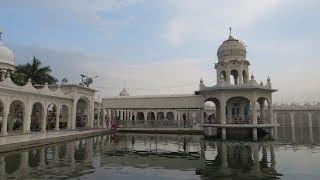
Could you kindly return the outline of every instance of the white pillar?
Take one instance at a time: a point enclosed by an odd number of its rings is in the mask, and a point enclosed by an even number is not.
[[[221,159],[222,157],[221,168],[223,169],[228,168],[228,164],[227,155],[228,151],[227,153],[227,144],[224,142],[222,142],[221,145]]]
[[[221,104],[220,107],[220,114],[219,112],[220,116],[220,123],[222,124],[226,124],[226,101],[225,103],[224,99],[219,103]]]
[[[42,132],[46,132],[47,117],[47,107],[45,103],[44,107],[43,116],[42,118],[41,129]]]
[[[222,133],[222,140],[226,140],[226,128],[224,127],[221,129]]]
[[[255,127],[253,128],[252,129],[253,140],[257,140],[257,128]]]
[[[252,120],[252,124],[257,124],[258,123],[257,120],[257,110],[255,97],[253,97],[253,99],[251,101],[251,106],[252,106],[251,110]]]
[[[31,100],[29,100],[26,102],[26,106],[25,108],[26,114],[25,112],[26,117],[24,117],[25,122],[23,122],[23,133],[30,133],[31,117],[33,105]]]
[[[72,109],[71,124],[71,130],[75,130],[76,128],[76,116],[77,104],[78,98],[74,98],[74,100],[72,104]]]
[[[256,142],[253,146],[253,157],[254,161],[253,159],[254,166],[254,170],[257,172],[261,171],[260,170],[259,157],[259,148],[257,143]]]
[[[61,109],[60,105],[57,105],[56,116],[55,126],[55,130],[59,130],[60,115],[60,107]]]
[[[312,112],[308,112],[307,114],[308,118],[308,122],[309,132],[310,140],[312,143],[314,139],[313,138],[313,132],[312,117]]]
[[[295,112],[291,112],[289,113],[290,115],[291,129],[292,136],[292,140],[295,141],[296,137],[295,138],[295,133],[294,118]]]
[[[1,134],[3,135],[7,135],[7,125],[9,110],[9,105],[4,102],[3,105],[4,106],[3,109],[3,116],[2,123]]]

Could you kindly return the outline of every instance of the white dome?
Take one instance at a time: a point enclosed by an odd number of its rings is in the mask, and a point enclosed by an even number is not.
[[[14,57],[14,53],[1,42],[0,43],[0,68],[11,68],[15,67]]]
[[[228,39],[222,43],[218,49],[217,54],[219,60],[221,60],[227,57],[232,57],[236,56],[246,58],[246,49],[242,42],[238,41],[240,40],[235,39],[230,35]]]
[[[129,93],[128,92],[124,87],[121,92],[120,91],[119,96],[129,96]]]

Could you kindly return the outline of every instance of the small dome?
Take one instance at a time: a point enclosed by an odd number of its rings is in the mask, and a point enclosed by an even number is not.
[[[239,57],[246,58],[246,49],[243,43],[239,41],[240,40],[234,38],[230,35],[228,39],[222,43],[218,49],[217,54],[219,60],[221,60],[227,57],[233,57],[237,56]]]
[[[124,87],[121,92],[120,91],[119,96],[129,96],[129,93],[128,92]]]
[[[14,53],[8,48],[0,41],[0,68],[14,68],[15,66],[14,57]]]

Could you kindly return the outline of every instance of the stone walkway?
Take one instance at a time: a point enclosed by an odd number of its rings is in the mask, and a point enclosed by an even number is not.
[[[87,137],[95,135],[104,134],[109,132],[109,130],[107,129],[86,129],[88,130],[80,129],[82,130],[69,131],[65,130],[55,131],[50,131],[46,133],[38,132],[34,132],[29,134],[19,135],[12,135],[4,136],[0,137],[0,152],[4,152],[9,151],[22,149],[37,146],[65,141],[75,139]]]

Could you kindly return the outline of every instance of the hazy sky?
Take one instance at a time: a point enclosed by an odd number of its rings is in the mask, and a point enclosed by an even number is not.
[[[287,101],[320,101],[320,61],[319,57],[320,49],[320,19],[320,0],[163,0],[30,0],[26,1],[10,0],[0,0],[0,28],[4,33],[4,43],[16,53],[16,64],[26,63],[31,60],[33,56],[39,57],[45,65],[51,66],[55,76],[60,79],[67,76],[71,82],[78,83],[80,79],[79,73],[99,76],[92,86],[100,91],[101,96],[117,96],[126,81],[126,86],[131,95],[179,93],[192,93],[198,89],[199,78],[203,78],[206,85],[214,85],[216,80],[214,64],[217,60],[216,51],[220,44],[227,38],[229,25],[233,29],[232,34],[247,45],[248,59],[251,63],[251,73],[255,73],[256,81],[265,81],[269,74],[274,87],[279,90],[274,96],[274,101],[278,102]]]

